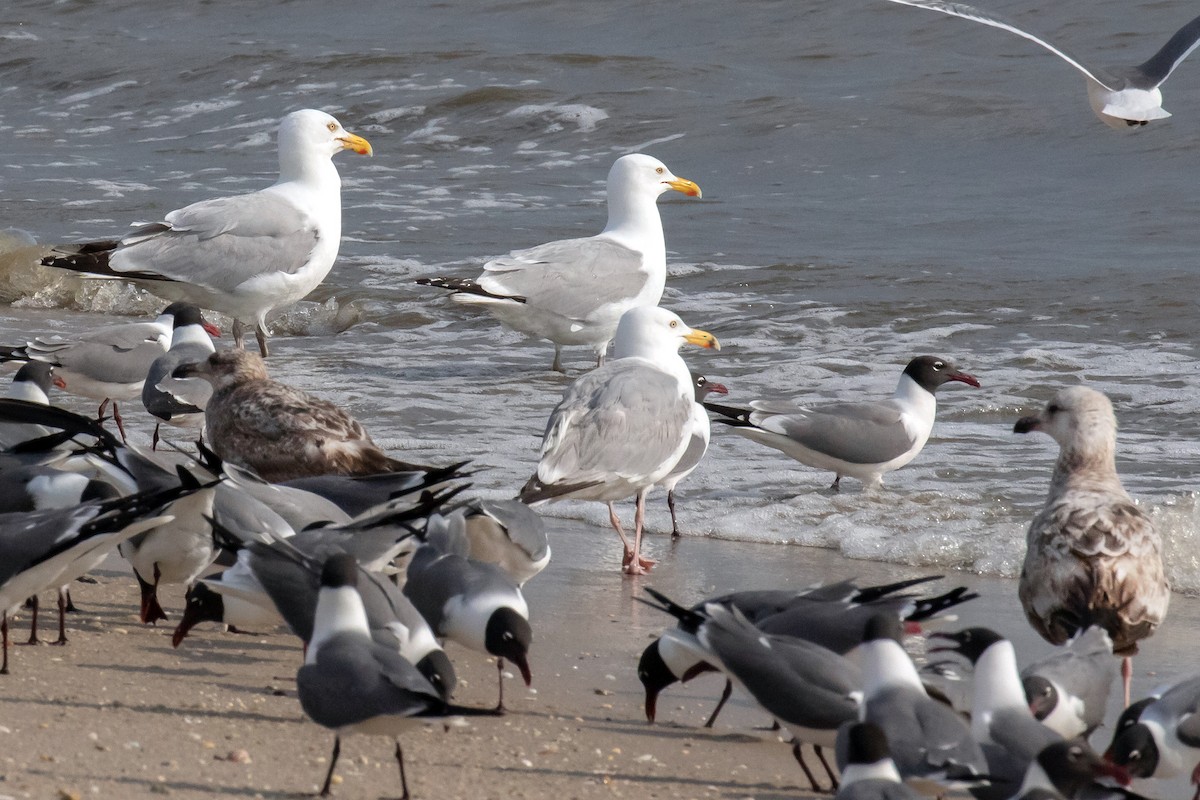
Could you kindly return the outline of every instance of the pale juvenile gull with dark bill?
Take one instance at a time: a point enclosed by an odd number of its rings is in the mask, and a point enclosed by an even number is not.
[[[556,346],[552,370],[562,371],[561,350],[564,345],[590,345],[601,362],[623,314],[632,307],[658,304],[666,282],[665,242],[657,202],[658,197],[669,190],[700,198],[701,190],[694,182],[677,177],[660,161],[642,153],[619,157],[610,170],[608,178],[608,223],[597,236],[550,242],[488,261],[478,280],[444,277],[421,279],[416,283],[454,290],[450,298],[459,303],[482,305],[505,325],[531,337],[550,340]]]
[[[624,544],[623,569],[630,574],[643,574],[654,562],[640,555],[646,493],[676,465],[691,440],[695,391],[689,370],[677,351],[685,342],[719,350],[719,344],[713,334],[688,327],[676,314],[657,307],[638,307],[625,313],[617,329],[614,359],[575,380],[551,414],[545,430],[538,467],[518,496],[529,505],[564,499],[579,499],[607,502],[611,523]],[[622,529],[612,502],[636,495],[635,536],[631,545]]]
[[[1020,27],[1002,16],[962,3],[939,0],[890,0],[895,2],[959,17],[1004,30],[1031,41],[1063,59],[1085,76],[1089,103],[1097,117],[1107,125],[1119,129],[1145,125],[1154,120],[1171,116],[1162,106],[1161,86],[1176,68],[1200,43],[1200,17],[1194,18],[1175,33],[1161,49],[1146,61],[1135,66],[1118,66],[1106,68],[1090,67],[1061,47]]]
[[[266,315],[274,308],[289,305],[305,297],[325,279],[337,257],[341,238],[341,181],[331,157],[344,149],[371,156],[373,147],[364,139],[345,130],[333,116],[317,110],[305,109],[290,113],[280,122],[278,139],[279,179],[275,184],[254,193],[202,201],[168,213],[162,222],[134,223],[139,227],[119,239],[56,246],[42,261],[43,265],[131,281],[169,299],[186,299],[203,308],[234,317],[234,343],[242,347],[244,322],[253,322],[261,354],[267,355]]]
[[[1025,615],[1036,631],[1053,644],[1063,644],[1078,632],[1094,624],[1106,629],[1112,640],[1113,653],[1123,657],[1122,670],[1126,706],[1129,699],[1133,655],[1137,653],[1139,641],[1153,634],[1166,615],[1170,592],[1163,565],[1161,539],[1147,515],[1137,507],[1123,487],[1115,465],[1117,423],[1110,400],[1100,392],[1082,385],[1060,390],[1039,415],[1020,418],[1013,428],[1018,433],[1041,431],[1055,439],[1060,448],[1047,499],[1031,523],[1027,535],[1027,549],[1018,588]]]

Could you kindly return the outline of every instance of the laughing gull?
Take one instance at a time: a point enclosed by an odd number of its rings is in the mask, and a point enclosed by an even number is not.
[[[264,480],[274,483],[305,476],[329,474],[361,475],[397,471],[415,471],[423,468],[391,458],[376,445],[361,424],[341,408],[304,391],[271,379],[261,356],[243,349],[216,351],[203,362],[178,366],[171,375],[177,378],[199,376],[210,382],[214,390],[205,410],[205,434],[215,454],[225,461],[255,470]]]
[[[1161,85],[1200,42],[1200,17],[1193,19],[1176,32],[1161,49],[1148,60],[1138,65],[1097,68],[1085,66],[1082,61],[1043,37],[1023,29],[1002,16],[961,3],[938,0],[890,0],[902,4],[930,10],[974,21],[1010,32],[1035,43],[1061,58],[1084,75],[1086,81],[1089,104],[1099,119],[1109,126],[1118,129],[1145,125],[1150,121],[1171,116],[1162,107]]]
[[[137,283],[162,297],[188,300],[205,309],[221,312],[234,318],[233,335],[236,346],[243,346],[243,322],[253,322],[262,356],[267,356],[266,315],[274,308],[289,305],[305,297],[324,280],[336,259],[341,239],[340,178],[331,158],[344,149],[371,156],[373,150],[367,140],[346,131],[333,116],[308,108],[290,113],[279,123],[279,180],[259,192],[199,202],[168,213],[162,222],[140,224],[124,238],[55,247],[41,264]]]
[[[794,637],[764,635],[736,610],[711,602],[698,612],[684,608],[657,591],[647,588],[647,593],[661,604],[653,606],[676,617],[692,638],[678,640],[686,647],[694,647],[697,655],[721,671],[793,734],[793,753],[814,791],[821,791],[815,777],[802,757],[801,743],[811,744],[836,790],[837,781],[821,750],[834,745],[839,726],[856,719],[859,711],[861,675],[853,663],[827,649]]]
[[[678,538],[680,533],[677,523],[674,490],[678,483],[689,475],[696,469],[706,453],[709,444],[711,428],[707,411],[702,404],[709,394],[727,395],[728,389],[722,384],[708,381],[703,375],[692,373],[693,384],[695,392],[695,403],[692,408],[692,432],[687,448],[667,476],[658,483],[667,491],[667,500],[672,522],[672,538]]]
[[[345,554],[331,556],[322,568],[312,636],[303,665],[297,673],[297,690],[302,709],[314,722],[335,731],[335,740],[321,795],[328,796],[340,751],[341,737],[356,733],[394,737],[423,723],[444,722],[448,714],[468,713],[469,709],[452,709],[424,676],[395,650],[374,641],[358,589],[359,567],[352,556]],[[401,747],[397,738],[394,746],[405,800],[409,797]]]
[[[212,392],[211,384],[201,379],[177,379],[171,376],[174,369],[182,364],[202,361],[216,351],[199,307],[186,305],[176,313],[168,351],[155,359],[148,369],[141,393],[142,402],[147,411],[159,421],[178,427],[203,427],[204,408]],[[152,450],[156,447],[159,437],[159,424],[156,424],[152,440]]]
[[[920,800],[921,795],[903,783],[891,755],[886,736],[881,728],[873,723],[863,722],[854,724],[848,728],[845,735],[847,742],[847,762],[841,774],[841,783],[834,800]]]
[[[639,307],[624,313],[617,328],[613,360],[574,381],[548,419],[537,470],[521,490],[518,499],[532,505],[569,498],[607,502],[611,521],[624,546],[622,565],[626,574],[643,574],[654,562],[640,554],[646,494],[671,471],[688,446],[693,428],[694,391],[690,372],[677,351],[686,343],[719,350],[719,344],[712,334],[688,327],[675,313],[657,307]],[[636,496],[634,543],[629,544],[613,506],[614,501]]]
[[[156,513],[164,504],[193,490],[183,487],[137,494],[102,502],[88,502],[70,508],[0,515],[0,625],[3,635],[4,659],[0,674],[7,673],[8,612],[25,599],[47,589],[69,583],[93,567],[97,557],[109,552],[122,541],[144,530],[171,521],[169,516]]]
[[[562,373],[561,352],[563,345],[590,345],[601,363],[622,315],[632,307],[657,305],[664,290],[666,275],[665,243],[657,203],[658,197],[669,190],[700,198],[701,190],[694,182],[674,176],[663,163],[645,154],[630,154],[617,159],[608,175],[608,223],[602,232],[594,237],[556,241],[512,253],[485,263],[484,272],[477,280],[443,277],[418,279],[417,283],[452,290],[452,301],[483,306],[505,325],[531,337],[553,341],[556,353],[551,368]]]
[[[30,361],[21,366],[16,373],[5,394],[6,398],[44,405],[49,405],[49,393],[52,386],[64,388],[65,384],[62,379],[55,376],[51,365],[40,361]],[[0,450],[7,450],[25,441],[42,437],[51,432],[44,426],[15,423],[0,422]]]
[[[886,400],[833,403],[808,407],[789,402],[753,401],[749,410],[708,403],[705,407],[721,415],[717,420],[732,426],[737,434],[778,450],[806,465],[836,472],[831,490],[838,491],[842,476],[856,477],[870,489],[881,486],[883,475],[907,464],[921,452],[931,434],[936,410],[935,392],[946,382],[961,382],[974,387],[981,385],[976,378],[959,370],[948,360],[934,356],[921,356],[911,360],[903,371],[893,397]]]
[[[1112,640],[1101,627],[1093,626],[1079,633],[1063,648],[1023,669],[1021,675],[1026,698],[1035,717],[1065,738],[1088,737],[1103,721],[1112,684],[1118,671],[1112,656]]]
[[[517,500],[477,500],[468,502],[448,515],[448,521],[460,521],[469,544],[468,556],[471,560],[496,564],[521,586],[544,569],[550,561],[551,551],[542,517]]]
[[[873,722],[881,728],[890,743],[897,768],[905,779],[927,785],[932,782],[943,788],[959,788],[978,784],[987,773],[987,764],[979,743],[975,741],[967,724],[954,710],[929,696],[923,686],[915,666],[901,644],[902,627],[894,615],[879,614],[868,623],[865,640],[861,648],[864,680],[861,721]]]
[[[528,620],[528,606],[517,583],[497,565],[468,559],[469,545],[463,532],[436,515],[430,518],[425,533],[425,541],[411,557],[403,592],[429,624],[436,636],[453,641],[469,649],[496,656],[499,688],[496,711],[503,711],[503,665],[506,658],[517,666],[526,685],[532,684],[527,654],[533,637]]]
[[[1132,776],[1145,779],[1168,779],[1188,773],[1192,784],[1197,786],[1196,794],[1200,796],[1200,713],[1200,676],[1192,676],[1158,692],[1158,696],[1138,704],[1139,709],[1130,708],[1131,713],[1119,722],[1105,756],[1111,762],[1127,769]]]
[[[1063,739],[1060,735],[1037,720],[1029,709],[1022,686],[1014,648],[1011,642],[988,628],[973,627],[954,632],[937,632],[930,635],[930,639],[949,640],[953,645],[931,647],[928,652],[954,652],[968,659],[973,665],[971,717],[971,733],[980,744],[994,744],[1003,747],[1026,766],[1047,746]]]
[[[1108,778],[1122,786],[1130,784],[1130,775],[1128,771],[1103,759],[1081,738],[1048,744],[1030,765],[1015,797],[1026,798],[1035,791],[1054,792],[1066,798],[1074,798],[1085,796],[1084,792],[1097,786],[1097,778]]]
[[[51,365],[68,393],[100,401],[98,416],[102,418],[109,403],[113,405],[113,417],[124,439],[123,422],[117,407],[117,401],[133,399],[140,395],[148,371],[153,362],[168,350],[175,316],[187,304],[173,303],[165,308],[154,321],[118,324],[91,331],[76,337],[38,337],[19,347],[0,348],[0,361],[39,361]]]
[[[1140,640],[1152,635],[1167,613],[1170,592],[1163,565],[1161,540],[1148,516],[1133,501],[1123,487],[1115,466],[1117,423],[1110,400],[1102,393],[1082,385],[1060,390],[1039,415],[1020,418],[1013,428],[1016,433],[1043,431],[1061,446],[1047,499],[1027,531],[1027,549],[1019,583],[1019,598],[1032,627],[1053,644],[1063,644],[1079,631],[1095,624],[1105,629],[1112,639],[1114,653],[1123,657],[1122,670],[1125,704],[1129,705],[1133,658]]]

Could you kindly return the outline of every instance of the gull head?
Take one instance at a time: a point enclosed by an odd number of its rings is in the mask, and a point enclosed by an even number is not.
[[[620,319],[614,339],[614,358],[641,357],[657,361],[659,354],[675,354],[685,344],[692,344],[709,349],[720,350],[720,345],[715,336],[705,331],[689,327],[674,312],[655,306],[641,306],[626,311]]]
[[[655,198],[668,191],[673,190],[691,197],[702,197],[702,191],[695,182],[675,176],[660,160],[644,154],[630,154],[617,159],[610,170],[608,178],[608,189],[610,198],[615,194],[634,193]]]
[[[1085,386],[1074,386],[1059,391],[1039,414],[1020,418],[1014,426],[1014,433],[1041,431],[1055,439],[1063,450],[1075,452],[1111,451],[1114,446],[1117,424],[1111,403],[1103,393]]]
[[[180,365],[173,370],[171,378],[183,378],[198,377],[207,380],[216,390],[253,380],[267,380],[269,376],[263,360],[258,354],[238,348],[215,351],[205,361]]]
[[[362,155],[373,155],[372,147],[367,140],[345,130],[339,121],[327,113],[312,109],[303,109],[289,113],[281,122],[279,130],[279,146],[281,159],[287,154],[296,154],[301,158],[320,156],[328,158],[343,150],[350,150]]]

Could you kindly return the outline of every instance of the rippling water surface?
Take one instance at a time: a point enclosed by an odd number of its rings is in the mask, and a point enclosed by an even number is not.
[[[344,237],[338,265],[313,299],[277,317],[274,374],[349,406],[382,444],[433,459],[474,458],[480,493],[511,496],[534,468],[542,427],[567,382],[546,370],[552,353],[412,283],[434,273],[473,275],[487,257],[556,238],[594,234],[604,225],[604,177],[615,156],[648,151],[705,188],[703,201],[667,197],[660,203],[672,264],[664,303],[723,340],[721,353],[685,353],[692,367],[730,386],[730,401],[793,396],[813,402],[857,393],[886,396],[911,355],[943,354],[980,378],[984,388],[946,387],[933,438],[923,454],[875,495],[824,492],[831,478],[718,429],[706,464],[680,487],[682,523],[690,534],[827,546],[860,558],[1017,573],[1027,521],[1042,499],[1056,450],[1049,438],[1013,436],[1011,424],[1063,385],[1087,381],[1112,396],[1121,422],[1119,468],[1165,534],[1174,586],[1200,592],[1194,472],[1200,459],[1196,287],[1196,153],[1200,138],[1200,62],[1186,62],[1164,88],[1171,119],[1137,131],[1110,131],[1091,115],[1078,74],[1046,52],[1005,33],[878,0],[669,4],[555,1],[332,4],[308,0],[188,4],[14,0],[0,10],[0,227],[15,229],[0,250],[0,342],[103,325],[115,314],[152,314],[159,301],[127,290],[34,272],[17,244],[107,236],[198,199],[258,189],[275,179],[274,127],[282,114],[305,105],[329,110],[376,146],[373,160],[342,154]],[[1098,0],[1082,16],[1067,5],[994,0],[987,4],[1099,63],[1141,62],[1196,11],[1188,2]],[[602,506],[565,502],[548,511],[604,525]],[[658,531],[670,523],[658,498],[649,523]],[[575,375],[589,363],[582,349],[567,359]]]

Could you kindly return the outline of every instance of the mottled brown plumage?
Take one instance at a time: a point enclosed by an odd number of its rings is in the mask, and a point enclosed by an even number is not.
[[[361,424],[332,403],[271,379],[260,356],[244,350],[234,349],[215,352],[204,363],[182,366],[175,371],[175,377],[199,376],[213,384],[214,391],[206,410],[206,435],[211,448],[222,459],[254,470],[267,481],[280,482],[297,478],[327,474],[364,475],[423,468],[392,459],[377,447]]]
[[[1116,421],[1110,401],[1101,393],[1086,387],[1073,387],[1060,391],[1038,416],[1019,419],[1014,430],[1023,433],[1039,429],[1056,439],[1061,449],[1046,504],[1032,522],[1027,535],[1027,550],[1019,585],[1019,596],[1030,624],[1048,641],[1059,645],[1090,625],[1100,625],[1110,634],[1115,654],[1130,657],[1138,652],[1138,642],[1152,634],[1166,615],[1170,593],[1163,567],[1160,538],[1148,517],[1136,506],[1123,488],[1115,466]]]

